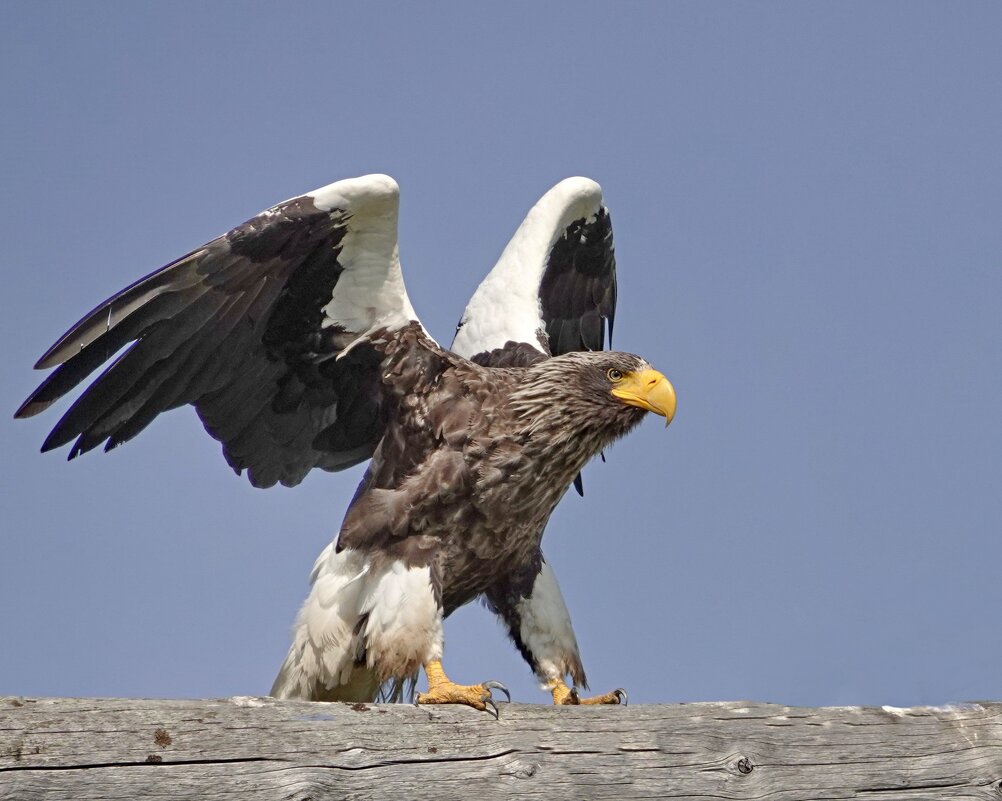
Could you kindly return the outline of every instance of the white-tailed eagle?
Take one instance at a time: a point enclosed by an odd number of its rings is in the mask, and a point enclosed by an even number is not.
[[[465,309],[450,350],[438,345],[419,322],[404,288],[397,248],[398,185],[388,176],[372,175],[341,181],[279,204],[140,280],[98,305],[45,352],[35,368],[56,368],[17,411],[18,418],[38,414],[81,382],[112,355],[128,346],[71,406],[43,443],[43,452],[71,443],[70,459],[101,444],[108,450],[134,437],[161,412],[191,403],[237,474],[246,471],[253,486],[296,485],[315,466],[331,472],[370,460],[335,541],[320,554],[311,576],[311,589],[294,626],[293,643],[271,691],[280,698],[365,701],[425,668],[429,684],[419,703],[463,703],[485,710],[497,682],[465,686],[452,683],[442,670],[443,619],[458,607],[480,597],[499,615],[519,650],[559,703],[619,703],[621,690],[582,700],[568,684],[587,686],[567,608],[539,545],[550,513],[589,459],[637,425],[648,410],[671,420],[677,403],[670,382],[639,356],[602,350],[615,316],[616,280],[610,218],[596,182],[574,177],[557,184],[535,205]]]

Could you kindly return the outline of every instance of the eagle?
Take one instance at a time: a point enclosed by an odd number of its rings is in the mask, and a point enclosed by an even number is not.
[[[479,598],[500,618],[513,642],[557,704],[626,702],[622,689],[585,699],[577,690],[588,686],[566,604],[540,544],[550,514],[590,459],[635,427],[649,411],[672,421],[677,399],[670,381],[638,355],[602,350],[612,334],[617,297],[611,220],[598,183],[583,177],[568,178],[550,189],[530,211],[463,312],[451,348],[439,346],[420,322],[404,288],[397,243],[399,187],[388,175],[370,175],[341,181],[284,201],[123,289],[85,315],[40,358],[35,369],[55,368],[15,413],[19,419],[40,413],[120,353],[65,412],[41,446],[43,452],[69,445],[70,460],[98,446],[110,450],[134,437],[164,411],[191,404],[233,470],[256,487],[295,486],[314,468],[334,472],[369,461],[336,538],[320,553],[310,577],[310,590],[294,625],[290,648],[271,690],[274,697],[327,701],[371,701],[410,687],[423,667],[429,687],[415,698],[420,704],[459,703],[498,714],[492,690],[508,690],[496,680],[460,686],[443,669],[443,620],[457,608]]]

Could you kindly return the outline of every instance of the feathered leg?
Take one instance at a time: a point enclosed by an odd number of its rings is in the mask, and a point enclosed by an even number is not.
[[[406,680],[423,665],[429,678],[429,691],[418,695],[417,703],[464,703],[480,710],[491,708],[497,714],[491,695],[492,688],[509,693],[498,681],[468,686],[452,684],[440,666],[443,646],[442,613],[429,566],[408,564],[400,560],[374,559],[372,554],[350,549],[337,550],[333,542],[318,558],[311,577],[312,588],[300,612],[293,633],[293,643],[270,693],[275,697],[322,701],[375,701],[384,682]]]
[[[594,698],[581,698],[577,692],[577,687],[587,688],[587,682],[568,611],[553,572],[540,553],[538,568],[513,575],[505,582],[493,588],[486,595],[488,606],[500,616],[516,646],[552,695],[554,704],[618,704],[626,700],[626,693],[621,688]],[[569,674],[574,684],[574,688],[568,687],[565,679]]]
[[[420,666],[442,657],[442,612],[433,587],[429,567],[391,559],[375,560],[370,553],[349,549],[337,550],[332,542],[318,558],[311,577],[312,587],[294,626],[293,643],[270,693],[275,697],[330,701],[374,701],[383,682],[405,679],[416,673]]]

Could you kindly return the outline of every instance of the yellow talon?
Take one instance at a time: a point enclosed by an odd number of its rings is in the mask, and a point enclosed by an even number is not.
[[[626,705],[628,701],[628,695],[624,689],[618,688],[606,694],[585,698],[580,698],[576,690],[568,687],[562,679],[554,679],[548,685],[552,695],[554,705],[596,705],[601,704]]]
[[[418,693],[416,700],[417,704],[440,704],[455,703],[467,705],[481,711],[486,711],[489,706],[496,718],[499,713],[492,697],[492,690],[496,689],[504,693],[510,701],[510,694],[505,686],[498,682],[490,681],[475,685],[458,685],[451,681],[444,672],[440,660],[433,660],[424,665],[429,685],[427,693]]]

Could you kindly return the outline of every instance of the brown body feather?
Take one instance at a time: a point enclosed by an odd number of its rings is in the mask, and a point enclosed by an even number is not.
[[[639,424],[645,411],[623,404],[608,394],[606,375],[609,369],[636,370],[648,367],[645,361],[633,355],[613,352],[575,353],[551,358],[525,368],[484,368],[443,350],[415,327],[386,339],[382,369],[388,421],[385,434],[341,527],[337,548],[377,553],[379,559],[400,559],[410,566],[430,566],[438,600],[446,614],[533,568],[539,568],[541,536],[550,514],[584,464],[606,446]]]

